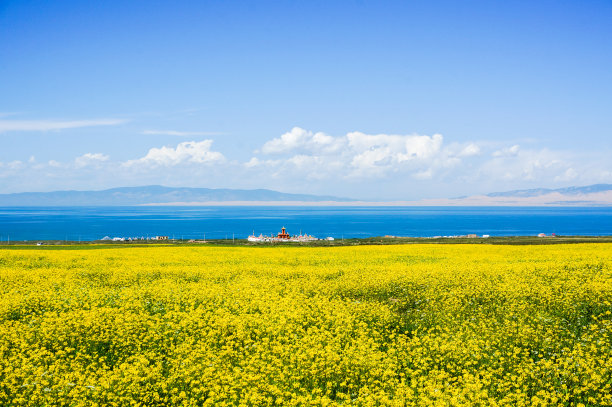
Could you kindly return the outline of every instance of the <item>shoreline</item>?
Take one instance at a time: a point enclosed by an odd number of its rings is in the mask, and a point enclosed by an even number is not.
[[[150,203],[145,204],[133,205],[140,207],[233,207],[237,206],[254,207],[264,207],[268,206],[277,207],[287,206],[288,207],[453,207],[527,207],[576,208],[580,207],[587,208],[593,208],[612,207],[612,202],[577,201],[563,202],[540,202],[532,200],[520,201],[492,201],[440,200],[428,200],[426,201],[351,201],[347,202],[339,201],[226,201],[190,202]]]
[[[315,247],[331,247],[363,245],[393,245],[416,244],[474,244],[497,245],[543,245],[589,243],[612,243],[612,235],[605,236],[548,236],[544,237],[532,236],[510,236],[472,237],[461,236],[453,237],[408,237],[392,236],[360,238],[352,238],[338,239],[333,241],[323,240],[308,242],[250,242],[246,239],[210,239],[204,240],[180,239],[138,241],[107,241],[103,240],[83,241],[48,240],[37,240],[0,242],[0,248],[55,248],[78,247],[88,248],[103,247],[138,247],[161,246],[173,247],[182,246],[219,246],[242,247],[300,247],[304,246]]]

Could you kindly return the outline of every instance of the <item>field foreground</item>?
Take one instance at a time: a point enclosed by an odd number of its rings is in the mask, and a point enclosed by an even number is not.
[[[52,250],[0,249],[0,405],[510,405],[612,405],[612,244],[577,244],[546,246],[422,245],[333,247],[135,247]]]

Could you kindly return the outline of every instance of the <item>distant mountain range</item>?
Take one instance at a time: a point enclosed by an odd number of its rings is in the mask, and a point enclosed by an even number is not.
[[[0,206],[122,206],[145,205],[298,205],[328,205],[417,206],[612,206],[612,184],[597,184],[588,186],[553,189],[543,188],[502,192],[456,198],[425,199],[416,201],[366,202],[347,198],[302,194],[292,194],[264,189],[247,190],[233,189],[181,188],[158,186],[128,187],[110,189],[99,191],[67,191],[0,194]]]
[[[430,199],[419,201],[421,205],[460,206],[612,206],[612,184],[597,184],[588,186],[553,189],[543,188],[490,193],[485,195],[472,196],[449,199]]]
[[[543,188],[511,191],[505,192],[497,192],[488,194],[485,196],[494,197],[535,197],[555,193],[572,196],[597,193],[612,191],[612,184],[597,184],[593,185],[580,187],[571,187],[555,189],[549,189]]]
[[[157,204],[171,204],[176,203],[189,204],[217,202],[284,201],[317,202],[329,201],[340,202],[348,202],[353,200],[339,197],[301,194],[290,194],[264,189],[247,190],[233,189],[181,188],[158,186],[145,186],[141,187],[128,187],[116,188],[99,191],[66,191],[44,192],[30,192],[6,194],[0,194],[0,206],[123,206]]]

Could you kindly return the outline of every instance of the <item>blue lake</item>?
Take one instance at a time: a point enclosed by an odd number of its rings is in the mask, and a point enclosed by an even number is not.
[[[159,235],[188,239],[199,238],[215,239],[230,238],[244,239],[251,233],[276,234],[284,225],[291,234],[302,232],[321,238],[329,236],[337,238],[365,237],[389,235],[426,237],[474,233],[495,236],[550,234],[599,236],[612,234],[612,207],[564,208],[518,207],[335,207],[0,207],[0,240],[94,240],[105,237],[143,237]]]

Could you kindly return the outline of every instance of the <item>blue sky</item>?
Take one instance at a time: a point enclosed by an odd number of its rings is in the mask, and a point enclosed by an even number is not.
[[[4,1],[0,3],[0,192],[41,191],[155,184],[182,186],[277,189],[281,191],[332,194],[369,199],[413,199],[463,195],[523,188],[612,183],[612,4],[608,1],[417,2],[355,1],[319,2],[140,2]]]

